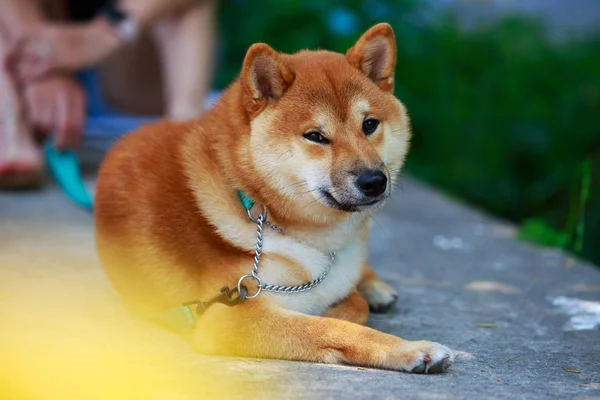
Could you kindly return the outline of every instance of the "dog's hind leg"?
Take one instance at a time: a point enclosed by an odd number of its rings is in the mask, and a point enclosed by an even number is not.
[[[358,291],[368,303],[371,310],[376,313],[382,313],[388,311],[395,303],[398,297],[396,290],[388,284],[379,279],[375,272],[369,264],[365,262],[363,268],[363,274],[358,285]]]
[[[197,323],[194,332],[194,345],[201,353],[327,363],[346,364],[420,373],[436,373],[445,371],[452,363],[454,358],[451,350],[437,343],[426,341],[408,341],[361,325],[338,319],[302,314],[275,306],[266,299],[246,300],[236,307],[228,307],[218,304],[211,307]]]

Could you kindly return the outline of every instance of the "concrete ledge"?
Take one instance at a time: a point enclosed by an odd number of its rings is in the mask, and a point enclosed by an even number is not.
[[[446,375],[422,376],[352,367],[319,365],[289,362],[199,356],[168,334],[138,325],[154,344],[169,343],[180,368],[177,373],[182,381],[177,390],[153,391],[157,398],[268,398],[336,399],[357,398],[407,398],[536,399],[540,398],[583,399],[600,398],[600,270],[557,251],[514,241],[515,227],[464,206],[413,180],[405,179],[391,203],[376,219],[372,230],[371,261],[382,277],[400,291],[399,305],[388,314],[371,316],[369,326],[410,339],[427,339],[441,342],[459,351],[458,360]],[[63,314],[46,315],[36,326],[51,326],[72,311],[72,302],[85,302],[88,297],[106,298],[102,304],[112,304],[98,319],[122,318],[124,326],[131,325],[100,271],[93,251],[92,216],[68,203],[55,187],[50,186],[40,192],[0,194],[0,290],[3,294],[0,311],[22,322],[25,309],[39,307],[38,303],[25,301],[32,289],[48,303],[47,307],[64,307]],[[11,330],[0,332],[0,346],[17,346],[25,335],[32,341],[40,339],[17,330],[15,323],[10,323]],[[139,347],[141,352],[153,352],[155,347]],[[10,314],[17,302],[21,310]]]

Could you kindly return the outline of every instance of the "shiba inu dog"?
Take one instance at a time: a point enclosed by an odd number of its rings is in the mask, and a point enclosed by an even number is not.
[[[409,341],[365,327],[370,309],[384,312],[398,297],[393,288],[380,280],[366,261],[369,219],[389,196],[409,149],[410,125],[405,107],[393,94],[396,57],[395,37],[389,24],[378,24],[369,29],[345,55],[326,51],[302,51],[292,55],[280,54],[265,44],[254,44],[248,51],[239,77],[225,92],[213,108],[197,121],[182,123],[163,122],[143,128],[121,139],[103,162],[98,179],[95,210],[97,247],[101,261],[114,286],[134,312],[149,317],[170,311],[193,299],[208,300],[228,285],[227,299],[201,309],[189,331],[198,352],[367,366],[420,373],[444,372],[455,359],[449,348],[429,341]]]

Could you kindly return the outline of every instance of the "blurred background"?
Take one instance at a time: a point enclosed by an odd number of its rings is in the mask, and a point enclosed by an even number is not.
[[[266,42],[279,51],[286,52],[319,48],[345,52],[365,29],[378,22],[388,22],[394,27],[398,46],[396,95],[406,104],[412,118],[414,138],[406,169],[408,173],[475,207],[520,225],[520,237],[537,243],[566,249],[600,265],[600,58],[600,0],[355,0],[333,1],[301,0],[227,0],[218,2],[214,58],[211,87],[218,93],[238,75],[247,47],[256,42]],[[83,147],[105,150],[109,145],[87,131]],[[153,99],[152,92],[141,92],[139,99]]]
[[[284,0],[232,1],[221,3],[219,53],[216,85],[221,88],[235,76],[248,45],[262,40],[280,51],[293,52],[303,48],[321,48],[345,52],[362,32],[376,22],[387,21],[394,27],[398,46],[397,82],[396,95],[407,105],[413,124],[413,145],[407,161],[407,172],[476,207],[521,225],[520,237],[542,244],[568,249],[600,266],[600,7],[598,0],[365,0],[330,1]]]

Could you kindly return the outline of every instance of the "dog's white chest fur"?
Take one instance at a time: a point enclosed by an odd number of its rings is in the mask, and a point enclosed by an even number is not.
[[[314,315],[321,315],[327,308],[348,296],[356,286],[361,276],[363,264],[366,256],[366,243],[354,232],[354,236],[349,241],[346,235],[345,244],[338,244],[335,260],[329,272],[321,284],[311,290],[299,293],[285,294],[266,292],[263,294],[269,297],[286,309]],[[295,285],[305,283],[308,272],[309,282],[319,277],[326,269],[330,261],[330,254],[275,232],[270,232],[265,235],[264,248],[265,257],[261,264],[258,274],[265,284]],[[281,261],[281,257],[269,257],[269,254],[282,256],[294,262],[292,267],[289,262]]]

